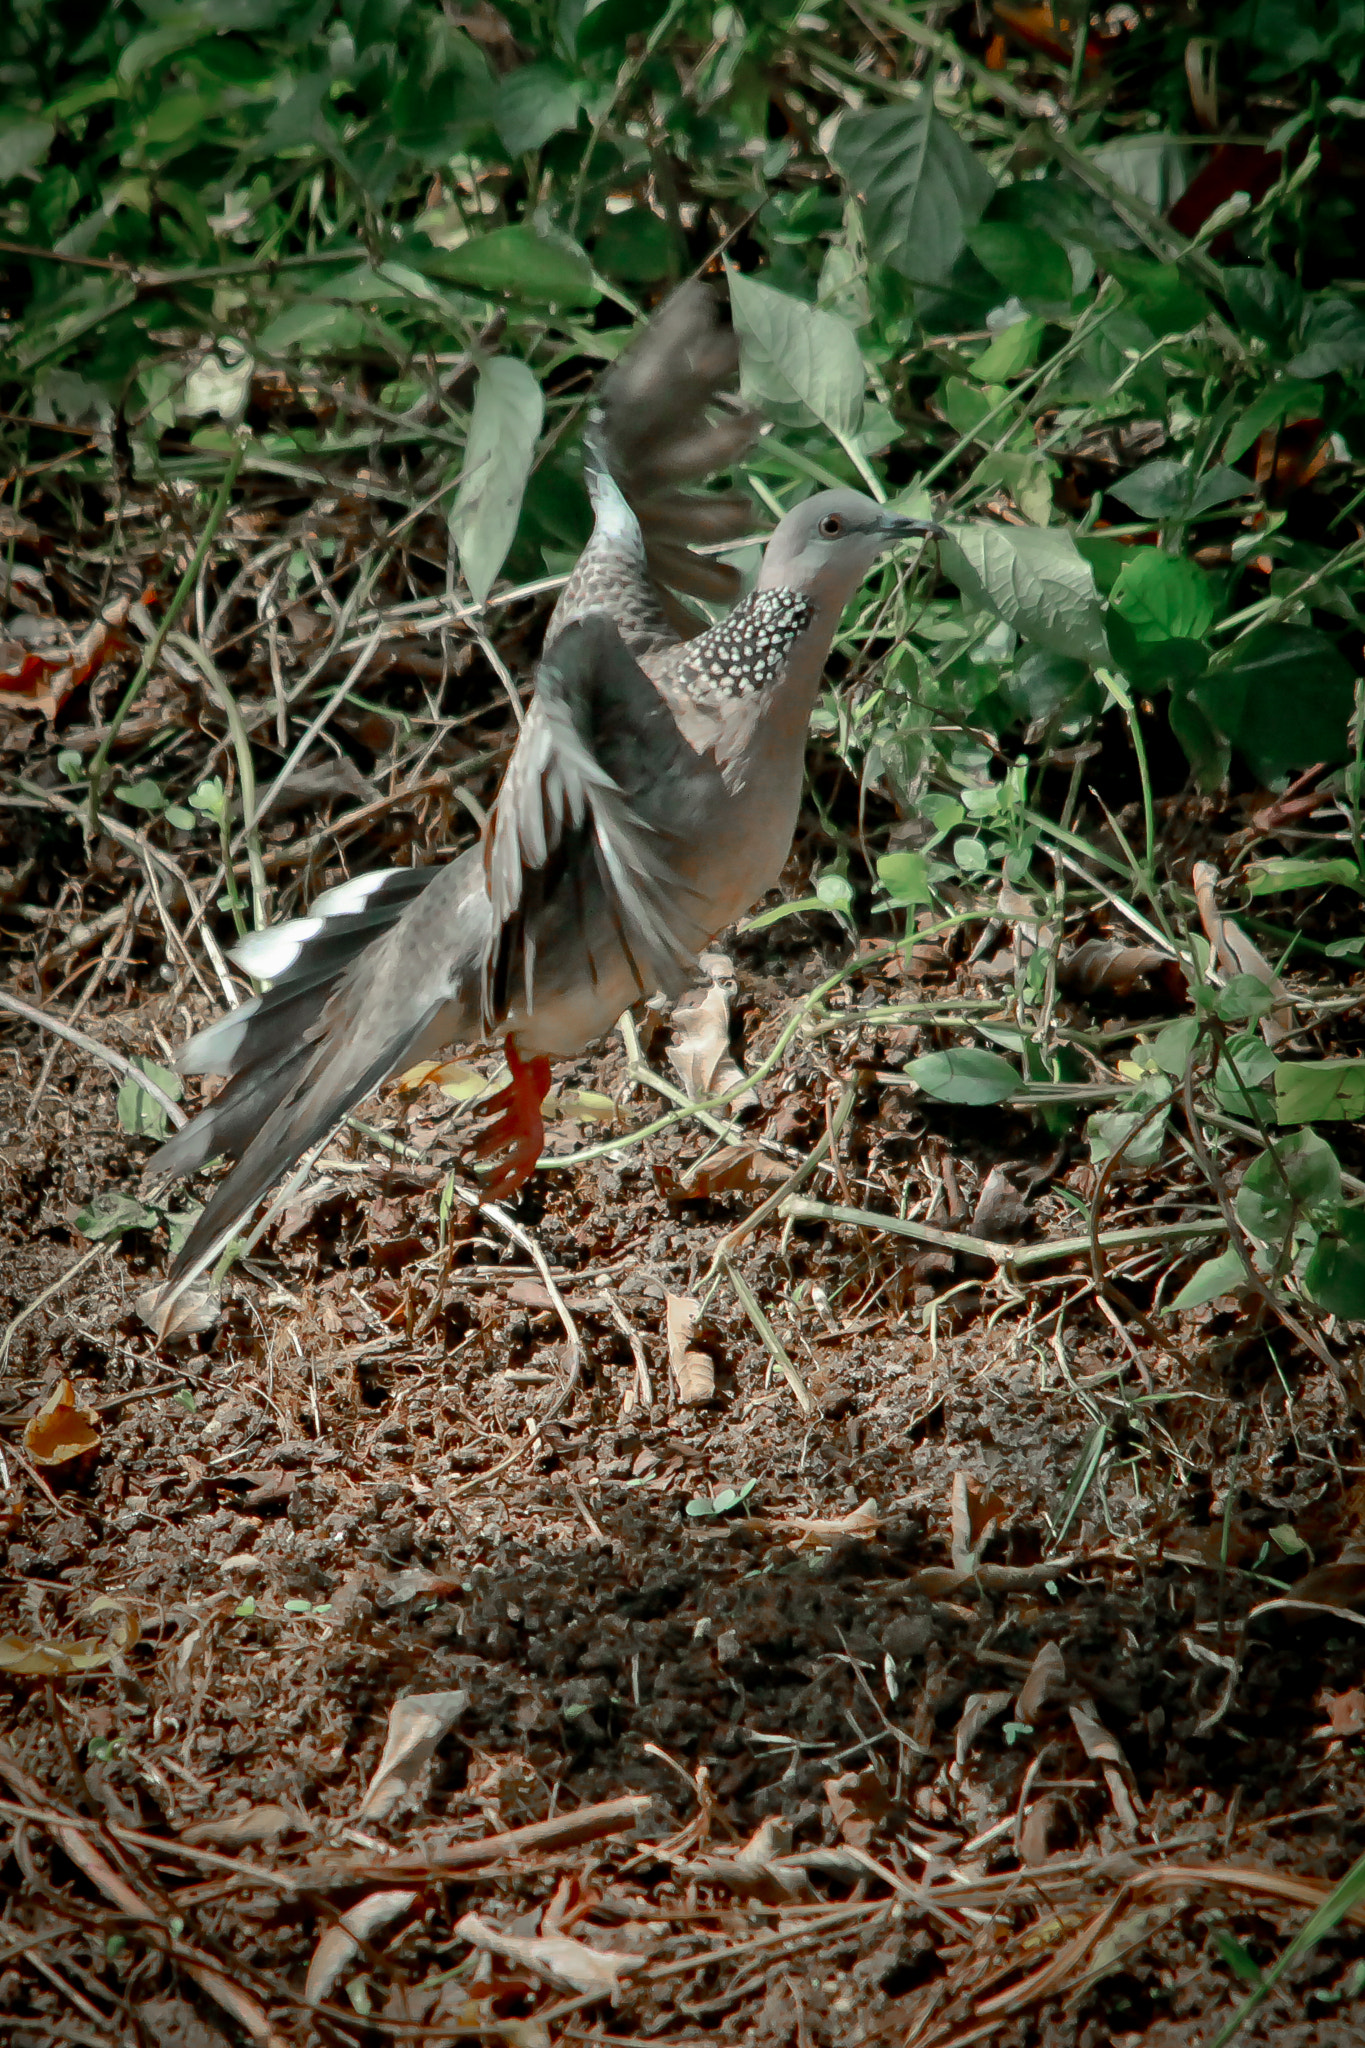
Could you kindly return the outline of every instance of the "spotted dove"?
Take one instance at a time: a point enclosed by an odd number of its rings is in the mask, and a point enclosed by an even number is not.
[[[683,602],[734,598],[737,572],[695,548],[736,538],[749,522],[747,501],[684,489],[735,461],[755,434],[753,415],[721,404],[737,358],[708,286],[682,287],[602,380],[585,443],[595,531],[555,606],[529,709],[481,840],[446,865],[365,873],[321,893],[307,916],[245,937],[232,957],[269,988],[195,1035],[178,1056],[181,1071],[230,1077],[213,1102],[153,1155],[148,1176],[186,1175],[222,1153],[237,1162],[206,1205],[171,1266],[163,1302],[217,1258],[273,1184],[385,1078],[452,1044],[504,1039],[510,1073],[480,1150],[500,1162],[486,1185],[497,1196],[520,1187],[539,1157],[550,1058],[576,1055],[639,997],[685,987],[699,950],[776,883],[790,847],[802,786],[807,722],[841,612],[883,546],[935,527],[888,511],[852,489],[825,490],[788,512],[769,539],[755,588],[712,625]]]

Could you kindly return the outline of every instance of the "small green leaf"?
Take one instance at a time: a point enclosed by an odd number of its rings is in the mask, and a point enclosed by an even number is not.
[[[235,1617],[246,1619],[254,1617],[256,1610],[256,1602],[254,1596],[248,1595],[241,1600],[233,1610]]]
[[[1341,1168],[1332,1148],[1312,1131],[1300,1130],[1276,1142],[1253,1161],[1243,1178],[1234,1203],[1237,1219],[1249,1235],[1268,1246],[1282,1246],[1295,1228],[1308,1219],[1312,1212],[1341,1200]]]
[[[845,913],[851,906],[854,899],[853,887],[846,875],[833,871],[829,871],[819,876],[815,883],[817,899],[825,906]]]
[[[225,798],[224,784],[221,777],[215,776],[205,780],[190,795],[188,801],[190,807],[217,821],[222,817]]]
[[[199,822],[193,812],[180,804],[168,804],[165,810],[164,815],[168,823],[180,830],[190,830]]]
[[[68,782],[77,783],[83,780],[83,758],[79,752],[70,748],[64,748],[57,754],[57,766]]]
[[[1269,857],[1249,865],[1242,875],[1243,884],[1250,896],[1269,896],[1301,890],[1318,890],[1342,884],[1365,894],[1365,877],[1355,861],[1344,857],[1322,858]]]
[[[1314,419],[1322,417],[1323,389],[1320,384],[1294,379],[1283,379],[1261,392],[1230,430],[1223,452],[1228,463],[1234,463],[1254,445],[1262,433],[1293,416]]]
[[[1354,705],[1354,675],[1350,664],[1326,635],[1308,627],[1280,625],[1259,628],[1237,642],[1228,655],[1192,686],[1192,695],[1219,730],[1265,772],[1279,773],[1345,757],[1348,751],[1348,726]]]
[[[116,1190],[108,1190],[98,1196],[74,1218],[74,1227],[90,1241],[99,1242],[119,1236],[133,1229],[150,1229],[159,1221],[156,1209]]]
[[[405,259],[426,274],[485,292],[503,294],[530,304],[595,305],[600,297],[586,253],[566,235],[539,235],[531,227],[519,224],[498,228],[464,241],[451,249],[428,249],[409,244],[404,251]]]
[[[504,75],[498,85],[491,117],[504,146],[515,156],[538,149],[553,135],[576,127],[581,107],[582,86],[560,66],[544,63],[522,64]]]
[[[38,166],[46,156],[55,133],[54,123],[50,120],[19,117],[11,115],[0,121],[0,186]]]
[[[543,394],[537,379],[526,365],[514,357],[495,357],[482,364],[466,445],[463,478],[451,512],[450,525],[459,553],[461,568],[472,595],[480,603],[488,596],[515,536],[524,493],[543,419]]]
[[[1151,1048],[1151,1055],[1162,1072],[1175,1079],[1182,1081],[1194,1055],[1200,1032],[1200,1022],[1195,1016],[1176,1020],[1164,1027],[1158,1034]]]
[[[1000,1055],[978,1048],[964,1048],[923,1055],[907,1063],[903,1072],[925,1094],[938,1101],[975,1106],[987,1106],[1021,1093],[1024,1085],[1016,1068]]]
[[[1365,1118],[1365,1059],[1341,1059],[1298,1063],[1280,1062],[1275,1078],[1276,1120],[1282,1125]]]
[[[1170,1304],[1172,1309],[1188,1309],[1202,1306],[1222,1295],[1238,1291],[1248,1281],[1243,1261],[1237,1252],[1228,1250],[1201,1264]]]
[[[1070,259],[1059,243],[1032,222],[990,219],[978,222],[966,235],[967,245],[978,260],[1009,293],[1024,303],[1059,304],[1072,300],[1074,283]]]
[[[133,807],[152,812],[161,811],[165,800],[160,787],[151,779],[143,779],[134,784],[115,787],[114,796]]]
[[[1032,366],[1037,357],[1045,323],[1034,315],[1014,322],[1000,331],[972,366],[972,375],[983,384],[1003,384]]]
[[[165,1109],[139,1082],[135,1075],[128,1075],[122,1083],[116,1097],[116,1111],[122,1128],[131,1134],[164,1138],[168,1133],[169,1123]],[[132,1064],[173,1101],[179,1101],[183,1092],[181,1082],[175,1073],[143,1056],[136,1056]]]
[[[1365,319],[1352,301],[1341,297],[1325,296],[1310,304],[1302,331],[1303,348],[1288,363],[1289,374],[1301,378],[1316,378],[1333,373],[1358,372],[1365,368]]]
[[[931,897],[927,861],[922,854],[904,851],[882,855],[875,864],[878,880],[889,900],[900,907],[908,908],[930,903]]]
[[[1312,1301],[1326,1312],[1354,1321],[1365,1320],[1365,1211],[1342,1207],[1331,1227],[1321,1235],[1303,1273],[1304,1290]]]

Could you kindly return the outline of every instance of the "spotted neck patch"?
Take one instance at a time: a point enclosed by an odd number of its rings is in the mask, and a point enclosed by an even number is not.
[[[814,619],[814,606],[802,592],[780,588],[755,591],[738,603],[727,618],[677,649],[668,662],[667,682],[697,701],[751,697],[762,694],[782,679],[794,640]]]

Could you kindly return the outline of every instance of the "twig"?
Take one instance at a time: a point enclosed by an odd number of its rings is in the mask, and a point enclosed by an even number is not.
[[[73,1026],[25,1003],[7,991],[0,990],[0,1006],[38,1027],[55,1034],[123,1076],[135,1080],[138,1086],[154,1099],[177,1127],[181,1127],[188,1121],[185,1112],[148,1076],[123,1055],[101,1044]]]

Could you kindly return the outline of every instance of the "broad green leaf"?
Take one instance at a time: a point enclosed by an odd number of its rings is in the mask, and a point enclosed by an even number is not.
[[[898,851],[879,857],[876,864],[878,880],[890,901],[898,906],[907,908],[926,904],[932,900],[928,876],[928,863],[921,853]]]
[[[1292,1063],[1281,1062],[1275,1078],[1276,1117],[1281,1125],[1365,1118],[1365,1059],[1341,1059],[1312,1062]]]
[[[1164,1080],[1146,1079],[1135,1086],[1124,1108],[1094,1113],[1087,1121],[1086,1131],[1092,1162],[1097,1165],[1120,1153],[1123,1167],[1143,1168],[1157,1164],[1165,1147],[1171,1092]]]
[[[1281,1244],[1296,1224],[1301,1223],[1315,1210],[1341,1199],[1341,1168],[1331,1145],[1311,1131],[1301,1130],[1275,1142],[1269,1150],[1259,1154],[1248,1169],[1236,1194],[1235,1207],[1237,1218],[1249,1235],[1268,1245]]]
[[[1025,304],[1069,302],[1074,294],[1071,262],[1065,250],[1049,235],[1034,224],[1020,221],[982,220],[970,229],[965,239],[972,253],[1009,293]]]
[[[523,497],[543,419],[543,393],[532,371],[516,357],[495,357],[482,364],[467,440],[462,481],[450,515],[451,530],[458,549],[462,573],[474,599],[481,603],[488,596],[515,536]]]
[[[511,154],[518,155],[539,149],[552,135],[576,127],[581,105],[581,87],[567,72],[552,64],[534,63],[519,66],[500,79],[494,101],[491,118],[502,142]]]
[[[815,883],[817,899],[825,906],[844,912],[849,911],[854,899],[853,888],[846,875],[833,871],[820,874]]]
[[[1324,297],[1311,304],[1304,322],[1302,337],[1303,346],[1288,364],[1289,374],[1301,378],[1316,378],[1336,372],[1343,373],[1365,371],[1365,317],[1351,300],[1340,297]]]
[[[1197,1308],[1225,1294],[1235,1292],[1246,1283],[1246,1270],[1243,1260],[1236,1251],[1228,1250],[1201,1264],[1169,1305],[1173,1310]]]
[[[1200,639],[1213,624],[1215,608],[1212,587],[1206,573],[1197,564],[1154,548],[1139,548],[1125,563],[1111,593],[1111,603],[1132,629],[1139,643]]]
[[[1257,1033],[1239,1033],[1225,1048],[1214,1074],[1214,1092],[1221,1105],[1235,1115],[1247,1116],[1249,1095],[1259,1110],[1263,1104],[1268,1111],[1269,1100],[1258,1092],[1274,1079],[1279,1063],[1271,1049]]]
[[[45,157],[55,132],[54,124],[50,120],[13,117],[0,122],[0,186],[37,166]]]
[[[1111,179],[1121,192],[1139,199],[1155,213],[1163,213],[1183,192],[1187,179],[1187,153],[1176,137],[1161,132],[1127,135],[1088,151],[1092,161]]]
[[[83,1236],[95,1242],[118,1236],[132,1229],[145,1229],[154,1227],[159,1219],[156,1209],[116,1190],[107,1190],[96,1198],[75,1217],[74,1226]]]
[[[600,297],[587,256],[567,235],[538,235],[531,227],[519,224],[495,229],[446,249],[406,245],[403,256],[420,271],[482,292],[505,294],[528,304],[595,305]]]
[[[1348,723],[1354,707],[1354,679],[1351,666],[1324,634],[1304,626],[1277,625],[1259,628],[1235,644],[1222,664],[1212,668],[1191,687],[1193,696],[1217,729],[1268,773],[1309,767],[1320,761],[1342,759],[1348,750]]]
[[[995,612],[1030,642],[1053,653],[1097,665],[1108,660],[1102,613],[1092,571],[1067,534],[1054,528],[1010,527],[982,522],[954,527],[940,548],[944,570],[978,607]]]
[[[1253,446],[1263,432],[1293,417],[1320,418],[1323,404],[1323,389],[1321,384],[1286,378],[1268,387],[1259,394],[1230,430],[1223,452],[1228,463],[1234,463]]]
[[[975,1106],[988,1106],[1020,1093],[1024,1085],[1018,1071],[1002,1056],[982,1049],[965,1048],[924,1055],[908,1062],[903,1071],[925,1094],[938,1101]]]
[[[1198,477],[1183,463],[1164,459],[1150,462],[1119,483],[1107,488],[1106,497],[1116,497],[1142,517],[1163,520],[1188,520],[1254,491],[1251,481],[1233,469],[1220,465]]]
[[[735,327],[739,335],[745,386],[756,395],[797,401],[842,441],[851,438],[860,423],[864,401],[865,371],[856,336],[844,320],[734,272],[730,276],[730,295]]]
[[[1302,1274],[1305,1293],[1322,1310],[1352,1320],[1365,1320],[1365,1211],[1342,1207],[1328,1230],[1322,1234]]]
[[[131,1134],[163,1138],[169,1133],[169,1120],[163,1107],[139,1082],[135,1075],[128,1075],[122,1083],[116,1097],[116,1111],[122,1128]],[[140,1055],[132,1063],[172,1101],[180,1101],[183,1091],[179,1077],[172,1071]]]
[[[978,219],[994,191],[994,181],[981,162],[934,107],[932,93],[922,88],[916,100],[866,113],[843,115],[830,154],[836,168],[860,201],[869,254],[917,283],[934,284],[945,279],[962,251],[967,231]]]
[[[594,239],[592,255],[600,273],[631,283],[651,283],[671,276],[681,267],[683,250],[670,224],[648,206],[637,206],[609,217],[601,233]]]
[[[1162,1072],[1182,1082],[1195,1052],[1200,1032],[1200,1023],[1196,1017],[1180,1018],[1164,1027],[1158,1034],[1151,1048],[1151,1055]]]
[[[1250,897],[1271,896],[1305,889],[1318,890],[1337,885],[1345,885],[1365,894],[1365,880],[1357,863],[1346,857],[1322,858],[1269,857],[1249,865],[1242,875],[1243,884]]]
[[[1002,384],[1032,366],[1037,356],[1044,328],[1044,322],[1034,316],[1014,322],[1000,331],[972,366],[973,377],[985,385]]]
[[[269,320],[256,337],[256,345],[264,354],[285,355],[296,348],[319,354],[331,350],[353,350],[360,347],[366,336],[366,321],[358,312],[320,297],[305,297],[291,303]]]
[[[164,802],[163,792],[155,782],[149,779],[143,779],[133,784],[117,786],[113,792],[117,798],[135,808],[153,812],[161,810]]]
[[[1009,397],[1006,389],[999,385],[982,388],[961,378],[946,379],[938,395],[944,414],[956,432],[965,439],[975,438],[985,422],[995,416],[981,438],[988,444],[1009,431],[1018,417],[1018,408],[1012,404],[998,414],[994,409]]]

